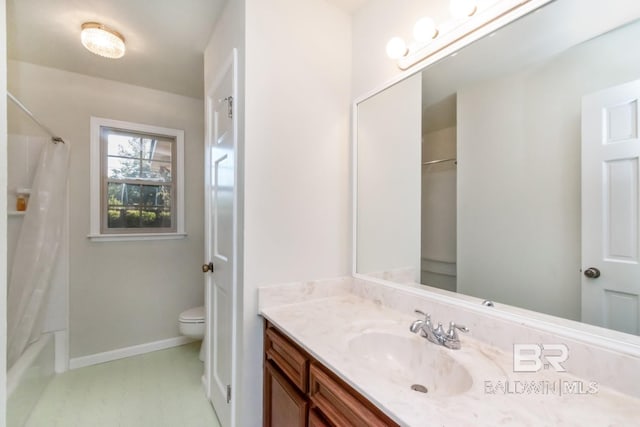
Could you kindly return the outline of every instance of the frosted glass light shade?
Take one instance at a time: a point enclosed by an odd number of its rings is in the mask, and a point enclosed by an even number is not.
[[[450,5],[450,11],[452,15],[456,19],[462,19],[471,16],[475,13],[477,9],[476,4],[476,0],[451,0]]]
[[[386,52],[388,56],[392,59],[398,59],[406,55],[408,51],[406,44],[402,38],[398,37],[392,37],[388,42],[386,46]]]
[[[84,47],[94,54],[108,58],[116,59],[124,56],[126,48],[123,36],[117,32],[99,23],[91,22],[82,24],[81,41]]]
[[[434,20],[429,17],[423,17],[416,22],[413,29],[413,35],[416,41],[424,43],[428,42],[434,39],[438,35],[438,31],[435,24]]]

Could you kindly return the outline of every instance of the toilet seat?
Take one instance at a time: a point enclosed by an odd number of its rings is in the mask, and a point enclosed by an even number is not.
[[[200,306],[186,310],[180,314],[179,319],[179,323],[204,323],[205,319],[204,306]]]

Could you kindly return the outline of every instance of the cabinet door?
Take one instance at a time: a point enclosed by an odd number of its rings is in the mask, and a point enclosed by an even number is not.
[[[308,403],[303,395],[297,391],[293,385],[273,366],[271,362],[266,362],[264,376],[264,419],[263,423],[264,427],[306,427],[307,423]]]

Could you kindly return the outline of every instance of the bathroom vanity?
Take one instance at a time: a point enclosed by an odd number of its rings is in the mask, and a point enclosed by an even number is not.
[[[265,425],[342,425],[473,426],[638,425],[640,418],[640,251],[638,201],[638,103],[640,99],[639,58],[635,44],[640,34],[640,7],[637,2],[557,1],[517,1],[531,13],[484,20],[482,13],[448,32],[450,44],[434,42],[414,53],[422,55],[417,65],[384,86],[355,100],[353,113],[353,277],[264,287],[259,290],[259,310],[265,320]],[[602,146],[625,147],[624,157],[597,158],[588,154]],[[411,53],[396,63],[404,71],[413,57]],[[467,326],[458,338],[449,322]],[[297,412],[296,420],[276,418]],[[516,4],[505,0],[496,5]],[[603,218],[591,215],[606,212]]]
[[[264,346],[264,411],[263,418],[265,426],[321,426],[344,425],[390,426],[397,425],[360,394],[334,374],[320,362],[288,338],[269,321],[265,321]]]
[[[338,279],[271,286],[259,289],[260,314],[265,318],[264,350],[264,426],[383,425],[417,426],[574,425],[634,425],[640,417],[639,359],[625,354],[607,351],[532,327],[450,306],[413,290],[349,277]],[[517,372],[514,366],[512,343],[545,343],[567,345],[570,357],[563,365],[565,373],[543,368],[535,372]],[[455,350],[436,345],[409,330],[410,325],[421,317],[413,313],[416,308],[431,313],[434,323],[454,321],[467,326],[471,332],[460,335],[461,349]]]

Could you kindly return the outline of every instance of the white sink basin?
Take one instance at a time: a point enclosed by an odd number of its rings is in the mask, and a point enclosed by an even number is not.
[[[415,385],[426,387],[426,396],[451,396],[460,394],[470,389],[473,383],[471,376],[464,366],[459,363],[445,352],[454,351],[439,347],[418,336],[407,337],[383,332],[366,332],[351,339],[349,343],[349,350],[352,355],[361,359],[363,364],[370,368],[378,375],[386,377],[394,383],[400,383],[408,388]]]

